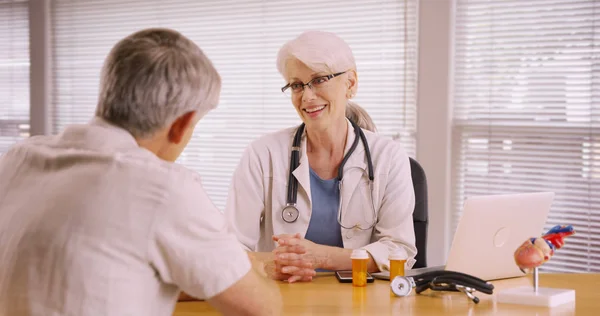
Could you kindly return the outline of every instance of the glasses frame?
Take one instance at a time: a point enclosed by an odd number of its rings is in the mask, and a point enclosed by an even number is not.
[[[327,80],[328,81],[347,72],[348,71],[342,71],[344,72],[340,72],[327,75],[323,76],[316,77],[312,79],[308,82],[306,83],[302,83],[302,82],[298,83],[294,82],[294,84],[302,84],[302,92],[304,92],[304,88],[307,86],[311,89],[313,89],[313,82],[316,80],[326,78]],[[293,83],[289,83],[280,89],[284,93],[286,93],[286,90],[290,89],[292,84]],[[293,94],[293,91],[290,92]]]

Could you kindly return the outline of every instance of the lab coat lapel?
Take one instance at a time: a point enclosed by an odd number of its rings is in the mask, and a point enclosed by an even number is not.
[[[341,189],[342,216],[342,220],[346,218],[345,214],[348,214],[347,209],[352,196],[362,177],[368,177],[367,171],[367,165],[364,147],[359,137],[357,147],[348,159],[343,169],[343,175]],[[346,156],[356,138],[355,135],[354,130],[350,122],[348,120],[348,133],[346,143],[345,154]],[[343,221],[345,226],[354,225],[349,218],[347,221]]]
[[[312,206],[310,185],[310,173],[308,157],[306,153],[306,132],[305,130],[302,140],[301,145],[299,166],[295,169],[292,173],[297,180],[299,184],[299,189],[300,187],[306,192],[308,199],[308,204],[309,202],[308,209],[310,210]],[[298,201],[300,200],[298,194]]]

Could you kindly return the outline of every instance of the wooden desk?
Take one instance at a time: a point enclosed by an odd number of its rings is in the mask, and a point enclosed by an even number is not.
[[[574,315],[600,315],[600,274],[540,274],[540,287],[569,288],[576,290],[576,303],[563,305],[551,309],[547,308],[497,303],[494,296],[476,293],[482,302],[475,304],[462,293],[446,292],[433,292],[429,290],[420,295],[413,294],[408,297],[396,297],[391,295],[388,281],[378,280],[364,288],[355,288],[350,284],[340,284],[332,274],[318,275],[311,283],[297,283],[291,284],[281,283],[280,287],[284,301],[284,315],[483,315]],[[219,315],[205,302],[182,302],[177,304],[174,316],[210,315]],[[532,284],[530,276],[492,282],[495,286],[495,293],[502,289]]]

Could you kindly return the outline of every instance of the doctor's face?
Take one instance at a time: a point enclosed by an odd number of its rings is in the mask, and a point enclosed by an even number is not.
[[[300,91],[296,92],[290,87],[292,102],[300,117],[307,127],[322,130],[338,124],[344,120],[346,107],[351,88],[353,84],[352,79],[352,73],[349,71],[329,79],[324,76],[333,75],[330,73],[316,72],[308,67],[300,61],[294,58],[288,61],[286,69],[288,84]],[[303,90],[299,90],[300,85],[305,84],[310,82],[310,86],[304,86]]]

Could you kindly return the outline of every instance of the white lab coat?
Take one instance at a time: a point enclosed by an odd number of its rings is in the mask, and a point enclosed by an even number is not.
[[[265,136],[253,142],[246,150],[233,176],[225,211],[231,227],[243,245],[252,251],[272,251],[276,245],[272,240],[272,235],[301,233],[304,237],[307,231],[312,210],[310,186],[309,164],[306,152],[306,132],[303,137],[301,146],[299,167],[292,172],[298,182],[297,207],[300,213],[298,219],[292,223],[286,223],[282,218],[282,209],[286,206],[288,176],[293,138],[297,127],[291,127]],[[374,167],[374,180],[373,191],[374,203],[377,214],[377,224],[369,230],[349,229],[341,228],[344,248],[364,248],[372,255],[380,270],[388,270],[388,258],[390,251],[399,248],[404,249],[408,258],[406,267],[412,267],[416,253],[415,238],[412,216],[415,200],[411,176],[409,158],[400,144],[389,139],[368,131],[364,131],[370,150]],[[357,224],[367,228],[373,221],[367,163],[364,145],[359,140],[359,144],[344,166],[341,192],[342,214],[344,226],[351,227]],[[348,131],[345,152],[349,150],[355,138],[351,124],[348,120]]]

